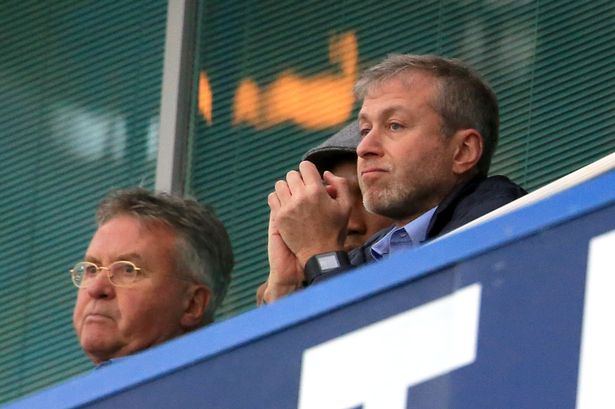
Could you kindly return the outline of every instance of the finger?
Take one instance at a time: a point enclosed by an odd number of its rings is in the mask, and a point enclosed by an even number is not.
[[[296,194],[304,189],[304,182],[299,172],[292,170],[287,173],[286,179],[291,195]]]
[[[338,195],[337,188],[336,190],[335,186],[330,185],[326,185],[325,187],[328,195],[333,199],[336,199]]]
[[[286,182],[284,181],[277,181],[275,184],[275,192],[279,201],[280,205],[284,205],[286,203],[290,200],[291,194],[290,190]]]
[[[277,195],[276,192],[271,192],[268,196],[267,198],[267,202],[271,210],[271,212],[277,212],[281,205]]]
[[[303,181],[306,186],[311,185],[316,185],[321,186],[323,185],[323,181],[316,167],[312,162],[306,161],[302,161],[299,165],[299,170],[303,179]]]
[[[346,179],[335,175],[329,171],[325,171],[323,175],[323,179],[327,185],[327,192],[341,204],[345,207],[350,207],[352,204],[352,199],[349,188],[348,183]]]
[[[268,231],[269,236],[270,236],[279,232],[275,223],[275,213],[273,209],[270,212],[269,218]]]

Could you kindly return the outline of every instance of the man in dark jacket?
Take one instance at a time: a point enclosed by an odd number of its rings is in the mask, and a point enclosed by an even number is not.
[[[302,162],[298,172],[289,172],[285,181],[278,181],[267,200],[271,209],[270,242],[275,244],[274,256],[270,253],[271,281],[284,284],[274,297],[266,298],[268,303],[279,297],[301,286],[342,272],[353,266],[384,257],[401,249],[410,248],[450,231],[523,195],[524,190],[502,176],[486,177],[498,139],[499,117],[496,97],[490,87],[472,70],[459,61],[434,56],[394,55],[363,73],[355,87],[356,96],[363,101],[359,116],[359,128],[362,140],[357,148],[359,181],[365,206],[369,211],[393,219],[394,225],[349,254],[343,250],[343,232],[349,209],[347,186],[343,180],[327,172],[323,175],[325,185],[311,162]]]

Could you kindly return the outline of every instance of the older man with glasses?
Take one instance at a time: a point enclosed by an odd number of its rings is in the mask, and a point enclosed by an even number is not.
[[[225,228],[210,209],[192,200],[175,197],[163,193],[153,194],[144,189],[138,188],[113,192],[100,203],[97,213],[98,228],[86,252],[84,261],[78,262],[71,270],[72,282],[79,288],[73,316],[73,324],[83,350],[96,365],[140,351],[195,329],[213,321],[214,313],[226,294],[233,265],[231,245]]]

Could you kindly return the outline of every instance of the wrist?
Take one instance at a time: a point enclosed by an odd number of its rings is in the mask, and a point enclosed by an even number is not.
[[[344,251],[336,251],[332,252],[329,252],[317,254],[309,258],[306,263],[304,268],[305,284],[309,284],[317,277],[323,274],[326,274],[335,270],[345,269],[351,266],[348,254]]]
[[[344,246],[336,243],[336,244],[320,246],[315,249],[309,249],[297,252],[296,255],[298,262],[300,266],[305,266],[310,259],[315,256],[319,255],[344,251]]]
[[[283,284],[279,284],[269,283],[268,286],[263,295],[263,303],[267,304],[271,303],[292,293],[302,288],[302,283]]]

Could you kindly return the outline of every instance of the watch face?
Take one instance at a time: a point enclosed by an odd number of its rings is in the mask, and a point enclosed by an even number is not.
[[[330,254],[326,254],[317,256],[318,261],[321,269],[323,271],[332,269],[336,268],[340,266],[337,256],[335,253],[328,253]]]

